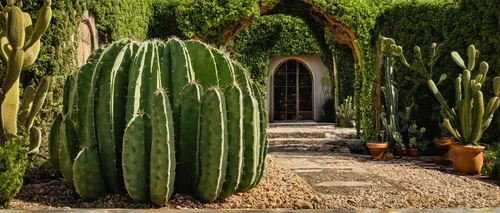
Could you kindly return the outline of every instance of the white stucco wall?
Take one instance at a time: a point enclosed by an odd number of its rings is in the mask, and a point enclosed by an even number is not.
[[[327,67],[323,63],[320,56],[276,56],[271,58],[270,63],[268,69],[269,70],[267,79],[266,88],[266,97],[267,103],[266,107],[268,112],[270,113],[269,117],[272,119],[273,108],[272,93],[272,82],[276,70],[281,63],[293,59],[302,62],[307,67],[311,70],[313,77],[314,99],[313,103],[314,115],[314,120],[319,122],[321,114],[321,108],[326,99],[330,97],[330,94],[325,94],[323,88],[321,84],[321,79],[323,75],[327,74]]]

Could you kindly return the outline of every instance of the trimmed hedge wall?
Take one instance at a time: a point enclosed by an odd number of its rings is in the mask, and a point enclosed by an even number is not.
[[[446,73],[449,77],[442,85],[438,86],[445,99],[449,101],[450,106],[454,106],[454,87],[452,79],[456,78],[458,73],[462,71],[451,58],[450,53],[456,51],[465,56],[465,50],[472,43],[480,52],[479,60],[488,62],[490,66],[488,77],[493,78],[500,74],[500,5],[497,0],[485,0],[481,1],[469,0],[461,0],[456,3],[448,3],[444,1],[399,1],[395,4],[390,5],[378,19],[378,32],[387,37],[394,38],[397,44],[402,46],[408,60],[413,60],[413,47],[417,45],[421,47],[424,60],[429,57],[430,46],[434,42],[439,43],[440,56],[436,64],[434,78],[436,82],[441,74]],[[425,126],[427,130],[425,137],[430,140],[441,133],[439,125],[441,121],[439,114],[440,105],[422,78],[412,71],[403,66],[400,62],[396,60],[395,67],[395,81],[399,90],[401,111],[413,101],[417,104],[411,116],[419,126]],[[491,143],[500,140],[500,115],[497,111],[494,122],[483,136],[481,143]],[[487,99],[493,95],[491,81],[490,80],[483,90]],[[415,84],[420,87],[415,88]]]

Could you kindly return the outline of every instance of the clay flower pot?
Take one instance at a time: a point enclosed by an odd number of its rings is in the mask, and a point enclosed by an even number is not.
[[[453,138],[449,137],[445,137],[439,138],[441,137],[437,137],[433,139],[433,142],[436,149],[438,150],[440,155],[445,155],[450,149],[452,144],[455,142]]]
[[[454,170],[459,173],[462,173],[470,175],[475,175],[480,174],[481,169],[483,164],[483,152],[485,148],[484,146],[461,145],[457,144],[452,144],[451,149],[448,155],[448,159],[452,161],[453,163]]]
[[[410,152],[411,157],[417,158],[418,156],[419,158],[419,153],[418,149],[411,149]]]
[[[372,159],[379,159],[383,157],[384,152],[388,147],[388,143],[387,143],[370,142],[366,144],[370,151],[370,153],[372,157]]]

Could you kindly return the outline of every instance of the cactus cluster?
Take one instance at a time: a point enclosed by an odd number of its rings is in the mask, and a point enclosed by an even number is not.
[[[220,51],[196,40],[182,41],[176,38],[172,38],[165,42],[155,40],[142,42],[137,42],[127,39],[121,40],[93,52],[84,66],[65,81],[63,111],[54,122],[51,130],[50,145],[52,162],[68,183],[74,186],[78,194],[85,199],[95,199],[107,193],[126,193],[136,201],[153,203],[160,206],[165,204],[173,192],[191,193],[202,202],[210,202],[228,197],[237,192],[245,192],[258,184],[263,174],[267,144],[266,127],[267,116],[259,89],[249,78],[243,68]]]
[[[418,72],[421,76],[425,78],[430,89],[442,107],[446,115],[444,120],[442,126],[448,130],[451,135],[463,144],[470,144],[477,145],[482,136],[483,132],[488,128],[493,118],[495,112],[500,105],[500,75],[493,79],[493,96],[485,106],[482,89],[487,77],[489,66],[487,62],[476,63],[480,52],[471,44],[466,51],[467,57],[467,64],[461,56],[455,51],[451,53],[451,57],[459,67],[463,70],[454,81],[455,91],[455,107],[450,107],[432,79],[432,69],[437,59],[437,44],[432,44],[430,60],[427,64],[430,68],[430,73],[427,69],[418,46],[414,48],[417,60],[413,64],[409,64],[403,54],[402,46],[394,46],[393,49],[400,57],[404,65]],[[446,75],[443,74],[438,81],[437,86],[446,79]]]
[[[37,127],[33,127],[33,123],[45,100],[50,84],[50,79],[45,77],[40,82],[37,88],[33,85],[28,86],[24,91],[23,100],[19,108],[20,77],[21,71],[25,70],[32,66],[38,56],[40,49],[40,39],[42,35],[48,27],[52,16],[51,4],[51,0],[44,0],[44,5],[37,11],[36,16],[37,21],[34,26],[30,15],[22,11],[19,6],[13,0],[9,0],[5,7],[0,4],[0,53],[7,65],[7,69],[3,83],[1,110],[1,118],[2,132],[7,140],[18,135],[18,126],[30,134],[30,145],[28,154],[31,155],[38,153],[41,141],[41,132]],[[20,115],[20,123],[18,123],[18,111]]]

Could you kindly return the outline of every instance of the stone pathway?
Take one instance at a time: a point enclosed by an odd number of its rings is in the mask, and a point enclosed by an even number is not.
[[[368,155],[354,155],[349,153],[347,146],[352,143],[356,142],[354,129],[337,128],[332,125],[296,126],[290,125],[282,126],[278,125],[269,129],[270,135],[269,148],[270,154],[281,166],[294,172],[309,184],[314,190],[323,195],[326,199],[341,200],[342,205],[351,205],[360,208],[419,208],[498,207],[500,203],[500,189],[496,182],[486,180],[479,176],[462,176],[454,174],[450,167],[442,166],[432,163],[431,157],[412,158],[407,156],[400,159],[393,158],[388,160],[373,161]]]

